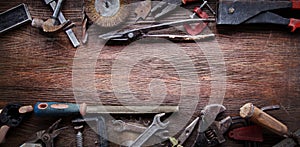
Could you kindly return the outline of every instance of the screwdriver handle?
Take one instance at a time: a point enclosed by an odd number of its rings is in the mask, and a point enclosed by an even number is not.
[[[80,115],[85,115],[86,105],[85,103],[81,104],[68,103],[52,102],[37,102],[34,107],[34,114],[37,116],[56,116],[60,117],[62,116],[77,115],[82,114]]]
[[[248,118],[253,122],[279,135],[287,137],[288,135],[289,137],[289,132],[287,126],[277,120],[268,114],[264,112],[255,106],[251,103],[248,103],[244,105],[244,106],[240,108],[240,116],[244,118]]]
[[[196,2],[200,0],[182,0],[182,3],[185,4],[189,2]]]
[[[292,28],[291,32],[293,32],[298,28],[300,28],[300,20],[298,19],[291,18],[290,21],[289,25],[288,26]]]
[[[292,4],[292,9],[296,10],[300,10],[300,0],[291,0]]]

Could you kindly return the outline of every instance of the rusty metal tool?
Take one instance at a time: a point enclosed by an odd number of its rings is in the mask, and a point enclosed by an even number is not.
[[[232,123],[232,119],[229,116],[225,118],[220,121],[214,121],[217,115],[218,115],[226,110],[226,109],[223,105],[217,104],[212,104],[214,105],[209,105],[204,108],[201,113],[202,113],[199,125],[198,131],[198,135],[195,144],[194,142],[194,146],[213,146],[225,142],[225,139],[223,135],[229,128]]]
[[[138,6],[136,8],[134,12],[135,12],[136,16],[136,22],[141,19],[144,20],[145,20],[148,15],[150,12],[152,7],[151,2],[151,0],[144,0],[146,1],[138,2]]]
[[[246,104],[240,108],[240,116],[244,118],[250,119],[253,122],[275,133],[281,136],[288,138],[292,138],[296,140],[299,143],[300,140],[299,137],[290,131],[287,126],[273,117],[255,106],[251,103],[248,103]]]
[[[162,130],[167,128],[169,124],[169,122],[164,122],[166,123],[161,122],[160,118],[165,115],[165,113],[161,113],[156,115],[155,114],[152,124],[137,138],[136,138],[130,146],[131,147],[141,147],[148,139],[154,135],[157,131]]]
[[[139,125],[131,123],[127,123],[121,120],[113,120],[112,122],[114,126],[114,130],[118,132],[122,132],[127,131],[138,133],[142,133],[148,128],[140,125]],[[168,139],[169,135],[168,137],[169,131],[167,130],[162,130],[160,131],[155,133],[154,135],[158,137],[163,140],[164,140]]]
[[[125,21],[128,17],[130,13],[130,7],[126,4],[128,4],[128,0],[84,0],[85,8],[85,12],[89,19],[93,21],[96,24],[102,27],[114,27],[119,25],[125,22]]]
[[[284,9],[300,10],[300,0],[282,1],[257,1],[245,0],[247,1],[239,0],[234,1],[230,0],[219,0],[217,20],[217,25],[229,25],[252,24],[270,24],[285,25],[290,27],[293,33],[297,28],[300,28],[300,20],[292,18],[285,18],[274,12],[276,10],[284,11]]]
[[[91,122],[95,122],[96,124],[96,128],[97,132],[96,132],[99,138],[99,142],[98,143],[99,147],[108,147],[108,142],[107,138],[108,138],[107,134],[107,130],[105,120],[102,116],[99,116],[95,117],[91,117],[81,118],[73,120],[72,119],[72,123],[76,126],[82,126],[85,124],[83,123]],[[81,135],[79,131],[76,136],[77,140],[78,140],[77,145],[79,147],[83,142],[82,143],[83,139],[82,134]]]
[[[26,113],[33,111],[33,107],[31,106],[23,106],[20,104],[14,103],[6,105],[1,111],[0,118],[1,127],[0,130],[0,143],[3,143],[5,138],[6,134],[11,127],[15,127],[19,126],[23,119],[26,115]]]
[[[60,11],[62,4],[63,0],[58,0],[57,5],[51,18],[50,18],[45,21],[41,20],[42,19],[35,18],[33,19],[31,24],[33,27],[42,28],[43,31],[46,32],[56,32],[62,30],[71,24],[71,22],[69,21],[67,21],[59,25],[56,25],[58,15]]]
[[[53,102],[37,102],[34,107],[34,114],[38,116],[62,116],[77,115],[96,114],[148,114],[163,113],[167,113],[178,112],[179,110],[179,106],[148,106],[115,106],[93,105],[88,105],[84,103],[82,104],[67,103]]]
[[[212,22],[216,19],[185,19],[187,20],[182,20],[169,22],[155,25],[148,26],[141,28],[134,29],[130,30],[126,30],[122,32],[114,33],[116,32],[111,32],[104,34],[100,35],[99,38],[101,38],[105,40],[116,41],[132,41],[146,37],[168,37],[170,40],[173,37],[177,39],[192,40],[194,39],[192,38],[203,38],[200,36],[196,37],[184,35],[176,35],[178,36],[167,35],[159,36],[159,34],[152,35],[148,34],[151,31],[165,29],[175,26],[179,26],[180,25],[193,23],[204,22]]]
[[[189,2],[196,2],[199,0],[163,0],[157,4],[151,9],[150,14],[151,15],[156,19],[166,15],[167,14],[171,12],[177,8],[179,6],[183,4],[185,4]]]
[[[5,12],[0,13],[0,34],[14,28],[26,23],[30,22],[32,19],[28,10],[28,8],[26,4],[23,3],[19,5],[9,9],[10,10],[3,11]]]
[[[63,130],[68,128],[69,127],[64,127],[57,129],[58,126],[61,121],[61,119],[59,119],[46,130],[43,130],[36,132],[36,134],[30,139],[25,143],[20,146],[21,147],[28,147],[32,144],[37,143],[40,141],[42,142],[42,146],[49,147],[54,147],[54,138],[56,138]]]
[[[65,30],[65,32],[67,35],[73,46],[74,48],[75,46],[75,48],[79,46],[80,44],[74,33],[71,28],[69,28]],[[50,5],[50,6],[54,12],[55,9],[57,4],[56,3],[54,0],[45,0],[43,1],[47,4],[45,5]],[[59,22],[62,24],[66,22],[67,22],[67,21],[62,12],[59,12],[58,17]]]

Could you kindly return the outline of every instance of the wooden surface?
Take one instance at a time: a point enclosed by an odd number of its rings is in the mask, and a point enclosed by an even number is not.
[[[275,26],[264,26],[220,27],[216,28],[215,24],[210,24],[209,28],[217,35],[216,39],[223,54],[226,72],[226,91],[223,104],[228,110],[225,114],[238,115],[239,109],[244,103],[251,102],[258,107],[278,104],[282,109],[268,112],[273,116],[287,125],[291,131],[298,129],[300,117],[300,105],[299,101],[300,93],[300,81],[299,77],[300,67],[300,32],[290,33],[287,27]],[[46,34],[28,24],[0,35],[0,106],[4,107],[7,103],[14,102],[33,105],[38,101],[76,102],[74,98],[77,93],[73,91],[72,75],[74,71],[74,63],[79,51],[85,47],[73,48],[67,37],[63,32],[55,34]],[[180,77],[171,63],[155,58],[149,58],[138,61],[130,73],[129,80],[130,87],[135,96],[150,103],[159,99],[150,99],[151,94],[148,85],[154,79],[159,78],[166,83],[166,97],[162,103],[167,104],[178,104],[181,95],[180,82]],[[205,55],[195,43],[176,43],[181,48],[192,59],[198,79],[198,87],[199,93],[192,91],[183,96],[188,99],[182,105],[187,106],[193,102],[193,95],[198,95],[200,99],[194,117],[200,114],[200,110],[207,104],[212,92],[212,79],[207,58],[213,58],[214,54]],[[95,86],[99,97],[105,105],[119,105],[120,101],[116,98],[111,80],[112,66],[117,56],[126,47],[122,46],[106,46],[101,51],[100,55],[95,64]],[[23,143],[35,132],[51,125],[58,118],[38,118],[32,115],[18,127],[11,129],[7,135],[6,143],[1,146],[17,146]],[[21,3],[26,3],[33,18],[47,19],[52,13],[49,7],[44,4],[42,0],[30,1],[12,0],[10,1],[0,1],[0,12],[4,11]],[[72,21],[77,25],[73,29],[77,37],[81,39],[82,1],[78,0],[67,0],[62,9],[66,18]],[[58,146],[73,146],[75,133],[70,122],[71,118],[64,118],[61,126],[71,126],[54,142]],[[275,144],[283,138],[264,130],[264,142],[261,146],[270,146]],[[87,127],[84,134],[86,138],[85,142],[87,146],[93,146],[95,141],[95,134]],[[171,20],[188,18],[186,14],[174,14],[166,19]],[[176,132],[176,124],[185,124],[187,120],[178,119],[176,123],[172,121],[171,132]],[[233,141],[229,139],[223,146],[243,146],[242,142]],[[94,103],[94,99],[85,97],[78,102]],[[145,44],[138,49],[146,52],[150,45]],[[126,119],[139,119],[129,116],[117,116]],[[192,9],[196,4],[192,4],[186,7]],[[130,99],[123,99],[125,101],[135,103]],[[89,92],[79,91],[84,94],[89,94]],[[191,109],[186,107],[180,109],[187,110]],[[203,45],[211,43],[203,41]],[[216,67],[223,63],[215,63]],[[208,2],[214,6],[214,1]],[[187,143],[191,144],[193,137]],[[74,83],[78,85],[87,83]],[[94,32],[91,36],[98,34]],[[129,63],[132,59],[127,59]],[[85,61],[90,60],[86,57]],[[87,45],[92,46],[92,43]]]

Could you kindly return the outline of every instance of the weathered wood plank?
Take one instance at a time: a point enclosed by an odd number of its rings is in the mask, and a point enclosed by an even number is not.
[[[299,77],[300,65],[300,53],[299,32],[292,34],[287,29],[276,26],[269,26],[265,28],[248,26],[232,28],[222,28],[210,23],[210,27],[217,35],[217,40],[224,57],[226,72],[226,90],[224,104],[228,110],[227,114],[237,115],[240,106],[247,102],[252,102],[259,107],[275,104],[281,104],[282,110],[270,112],[274,116],[288,125],[293,130],[298,128],[300,105],[299,101],[300,93],[300,81]],[[72,79],[73,70],[83,71],[89,68],[88,63],[93,63],[94,59],[76,59],[79,50],[85,48],[74,49],[70,43],[66,35],[62,32],[50,35],[33,28],[29,24],[0,36],[0,107],[10,102],[20,102],[26,104],[33,104],[37,101],[56,101],[75,102]],[[165,83],[166,94],[162,90],[159,96],[166,96],[162,103],[169,104],[178,104],[181,96],[181,80],[190,80],[186,78],[181,78],[178,72],[172,63],[158,58],[149,57],[139,61],[132,68],[129,78],[129,87],[137,98],[149,102],[160,102],[160,98],[152,99],[149,84],[158,78]],[[217,54],[206,54],[194,43],[177,43],[176,45],[185,52],[194,64],[193,74],[197,75],[197,81],[188,82],[192,85],[198,85],[198,92],[191,90],[183,96],[187,99],[193,99],[192,95],[199,95],[200,99],[195,116],[199,114],[202,107],[206,105],[213,89],[212,85],[213,79],[208,59],[214,58]],[[95,65],[95,81],[89,80],[84,82],[94,83],[101,102],[107,105],[121,105],[120,99],[116,97],[115,88],[112,83],[112,70],[116,60],[124,50],[125,46],[107,46],[102,49]],[[31,116],[19,127],[9,132],[5,146],[17,146],[26,140],[29,135],[50,125],[55,120],[49,121],[45,118],[38,118]],[[28,4],[32,17],[47,19],[53,11],[41,1],[29,1],[14,0],[0,2],[0,12],[23,2]],[[82,2],[78,0],[67,0],[62,10],[67,18],[76,23],[77,26],[73,29],[79,40],[81,32],[81,18]],[[58,138],[57,142],[58,146],[70,146],[74,140],[74,131],[70,128],[62,135],[67,137]],[[129,49],[138,49],[142,51],[130,52],[131,56],[138,57],[151,52],[151,47],[148,43],[136,48],[131,45]],[[265,146],[273,145],[281,138],[269,132],[265,132]],[[178,126],[184,125],[187,121],[179,119],[169,130],[174,133]],[[186,18],[186,14],[174,14],[165,21]],[[180,61],[180,68],[190,62],[177,55],[173,60]],[[83,60],[86,68],[73,68],[74,61]],[[134,99],[129,98],[128,94],[129,93],[118,93],[128,98],[121,100],[131,103],[135,103]],[[86,97],[79,101],[94,103],[94,98]],[[233,141],[228,141],[225,146],[241,145],[243,144]],[[92,146],[94,141],[92,136],[85,142]],[[129,63],[133,62],[134,58],[126,58],[125,67]],[[163,43],[155,43],[151,46],[163,46]],[[208,41],[199,44],[205,46],[212,42]],[[92,91],[80,92],[90,96]],[[155,90],[159,91],[161,87],[151,87]],[[68,118],[63,124],[70,125]],[[192,8],[197,4],[191,4],[187,8]],[[185,101],[183,105],[189,105],[190,101]],[[216,68],[223,63],[215,63]],[[181,108],[187,111],[192,108]],[[173,33],[173,29],[165,31]],[[97,31],[90,35],[98,35]]]

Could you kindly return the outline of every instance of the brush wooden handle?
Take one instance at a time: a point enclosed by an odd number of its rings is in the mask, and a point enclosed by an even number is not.
[[[268,114],[264,112],[255,106],[251,103],[247,103],[247,104],[240,108],[240,116],[244,118],[248,118],[253,122],[279,135],[287,137],[289,134],[289,132],[287,126],[277,120]]]

